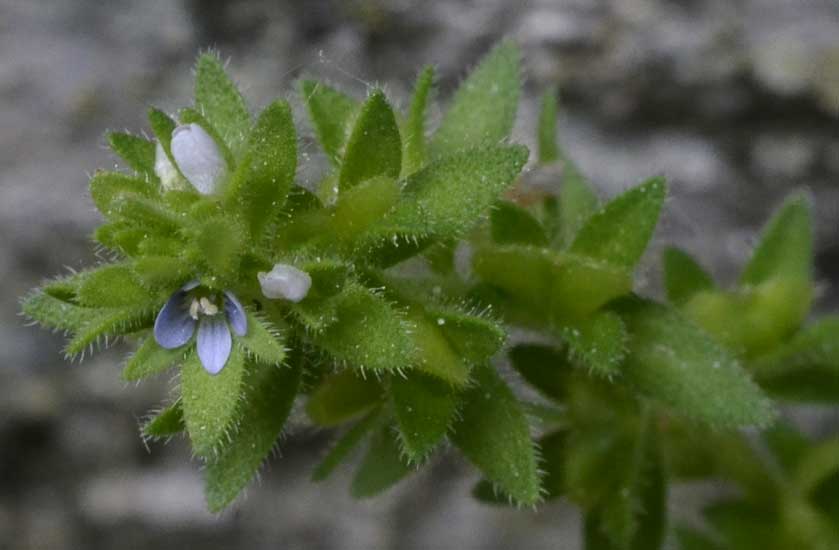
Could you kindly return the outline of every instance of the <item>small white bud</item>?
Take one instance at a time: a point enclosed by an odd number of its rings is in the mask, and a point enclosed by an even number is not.
[[[309,292],[312,282],[311,278],[308,273],[288,264],[275,264],[269,273],[261,272],[257,274],[263,295],[270,299],[285,299],[292,302],[300,302]]]
[[[172,133],[171,149],[172,155],[184,177],[202,194],[212,194],[223,177],[226,170],[225,162],[215,141],[200,125],[192,123],[186,125],[178,126]]]
[[[178,187],[178,183],[179,175],[176,168],[171,162],[162,145],[158,141],[156,145],[154,170],[159,179],[164,190],[171,190]]]

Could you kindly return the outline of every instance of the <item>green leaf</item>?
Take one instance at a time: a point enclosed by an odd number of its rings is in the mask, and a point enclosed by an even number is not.
[[[540,484],[533,441],[531,439],[527,419],[516,397],[491,366],[483,366],[474,370],[475,386],[464,394],[460,419],[454,425],[450,438],[466,457],[481,470],[488,480],[521,505],[533,505],[540,500]]]
[[[279,366],[285,361],[286,351],[280,334],[267,319],[247,311],[247,331],[245,336],[236,339],[255,362],[268,365]]]
[[[87,320],[88,310],[68,301],[53,296],[42,290],[34,290],[21,301],[21,311],[27,318],[37,322],[45,327],[63,330],[79,330]]]
[[[232,283],[238,275],[242,254],[246,247],[247,239],[244,229],[234,220],[226,216],[217,215],[203,220],[190,229],[192,239],[199,251],[200,257],[212,274],[222,278],[218,283],[226,285]]]
[[[385,176],[374,178],[364,181],[342,193],[339,197],[329,219],[332,233],[324,237],[331,239],[336,238],[342,241],[349,242],[354,240],[361,234],[376,224],[392,209],[399,199],[400,191],[397,181]]]
[[[365,435],[371,431],[378,423],[380,419],[380,409],[374,409],[349,429],[336,443],[329,452],[313,471],[312,478],[313,481],[321,481],[326,479],[334,470],[338,465],[344,461],[361,442]]]
[[[284,205],[295,176],[297,165],[297,139],[290,107],[285,100],[277,100],[268,106],[259,116],[248,138],[246,153],[230,188],[231,195],[237,199],[243,211],[252,235],[260,235],[262,230],[280,211]]]
[[[481,146],[498,144],[509,136],[516,114],[520,90],[519,50],[512,41],[504,41],[495,47],[468,76],[455,93],[453,100],[430,144],[431,157],[438,158],[454,151]]]
[[[415,83],[413,93],[408,111],[408,117],[403,127],[402,152],[402,177],[409,176],[423,167],[426,159],[426,114],[434,88],[434,67],[426,66],[419,74]]]
[[[160,255],[146,255],[136,259],[133,263],[133,271],[140,283],[145,287],[154,291],[170,290],[180,286],[191,276],[192,266],[178,258]]]
[[[79,286],[77,296],[80,303],[85,306],[110,308],[119,307],[141,306],[155,303],[155,296],[142,286],[130,267],[124,264],[108,264],[85,274]]]
[[[813,288],[809,281],[779,278],[770,280],[755,286],[729,291],[699,291],[681,306],[685,314],[723,343],[737,352],[750,357],[756,357],[770,350],[794,334],[808,315],[813,296]]]
[[[629,270],[634,268],[646,248],[655,228],[667,191],[663,178],[652,178],[643,184],[628,191],[607,203],[600,211],[591,216],[580,229],[570,248],[571,252],[598,260]]]
[[[184,348],[172,349],[166,349],[159,346],[153,337],[149,336],[142,343],[134,354],[128,360],[122,372],[123,379],[127,381],[137,381],[147,377],[155,375],[175,366],[184,360],[186,353]]]
[[[111,149],[124,160],[129,167],[136,172],[143,175],[151,181],[156,181],[157,177],[154,171],[156,151],[155,143],[145,138],[126,133],[112,132],[107,135],[108,142]]]
[[[121,193],[116,196],[111,204],[111,209],[113,213],[134,225],[141,227],[139,240],[143,241],[142,236],[154,231],[164,232],[170,234],[181,227],[182,219],[176,214],[156,201],[139,196],[134,193]]]
[[[609,301],[630,291],[632,283],[630,274],[622,268],[587,258],[553,251],[549,249],[516,245],[507,245],[502,247],[484,248],[478,249],[473,258],[473,266],[476,273],[487,282],[506,291],[528,309],[528,313],[540,315],[545,322],[552,320],[559,324],[568,324],[584,319]]]
[[[174,404],[165,408],[159,412],[152,418],[145,423],[142,429],[142,435],[151,438],[164,438],[173,436],[184,431],[186,428],[183,417],[183,411],[178,401]]]
[[[297,393],[301,374],[299,367],[278,367],[269,365],[249,366],[242,409],[239,415],[239,429],[217,458],[209,463],[206,470],[206,491],[208,506],[211,512],[218,512],[225,508],[247,485],[256,474],[276,443],[289,415]]]
[[[704,332],[687,320],[675,310],[650,302],[634,299],[623,305],[620,311],[630,333],[628,361],[623,369],[624,377],[635,387],[645,394],[667,404],[681,414],[719,428],[731,428],[747,426],[767,426],[775,417],[773,406],[735,359]]]
[[[558,208],[558,243],[563,249],[572,244],[580,229],[599,209],[599,199],[589,183],[572,163],[566,160],[563,170],[562,184],[559,189]]]
[[[416,351],[412,366],[456,386],[464,386],[468,380],[469,374],[469,366],[453,347],[440,329],[438,324],[418,309],[411,312],[409,316],[413,326],[411,335]]]
[[[519,146],[498,146],[462,152],[433,163],[409,178],[403,192],[403,199],[392,214],[386,217],[378,234],[388,236],[392,234],[417,235],[455,236],[472,227],[487,211],[504,189],[513,184],[528,156],[526,148]]]
[[[831,403],[839,402],[839,316],[829,316],[819,320],[803,329],[790,340],[771,353],[755,360],[752,366],[755,377],[761,386],[777,398],[794,401],[809,401]]]
[[[534,344],[519,344],[510,350],[509,356],[512,367],[521,374],[524,379],[547,398],[559,401],[564,401],[566,397],[568,381],[568,376],[571,370],[571,366],[567,355],[552,347]]]
[[[76,329],[73,337],[67,344],[64,351],[69,358],[84,354],[87,349],[99,344],[104,340],[105,345],[115,337],[131,333],[150,325],[156,311],[147,307],[132,307],[128,308],[120,308],[84,309],[82,326]]]
[[[207,458],[213,456],[222,446],[223,440],[233,434],[235,430],[234,420],[242,399],[245,370],[244,353],[235,344],[225,366],[218,375],[210,375],[204,369],[196,353],[189,354],[181,368],[181,400],[185,421],[194,452],[198,455]]]
[[[408,372],[405,377],[395,376],[391,378],[390,390],[403,451],[411,463],[420,463],[442,442],[454,419],[458,402],[455,393],[442,381],[418,372]]]
[[[506,332],[495,320],[476,314],[467,313],[454,308],[430,307],[426,311],[426,318],[436,325],[456,353],[467,362],[473,364],[482,364],[495,355],[502,347],[506,339]]]
[[[538,159],[540,164],[549,164],[560,159],[559,151],[557,145],[557,107],[558,101],[556,88],[552,87],[545,92],[541,99],[541,106],[538,123]]]
[[[754,286],[776,278],[810,281],[813,249],[813,234],[810,201],[806,195],[791,195],[765,228],[760,242],[753,252],[752,257],[741,275],[740,284],[746,286]]]
[[[385,370],[394,370],[406,368],[412,364],[416,348],[411,333],[414,328],[413,323],[406,320],[404,312],[395,308],[382,297],[359,285],[348,285],[337,300],[336,311],[337,322],[333,323],[320,332],[312,335],[314,342],[339,361],[344,361],[356,368],[376,371]]]
[[[543,491],[542,495],[545,500],[553,500],[563,496],[565,492],[563,474],[568,435],[566,431],[555,431],[541,438],[538,443],[541,457],[540,464]],[[481,480],[473,490],[473,494],[477,499],[490,504],[514,504],[509,496],[501,492],[493,484],[486,480]]]
[[[223,67],[216,55],[207,53],[198,58],[195,71],[195,95],[196,107],[206,118],[209,123],[220,133],[224,141],[232,151],[237,151],[240,145],[245,139],[250,129],[251,121],[246,104],[238,89],[225,72]]]
[[[172,164],[177,170],[177,165],[171,153],[171,142],[172,134],[177,125],[175,121],[161,110],[151,107],[148,112],[149,123],[154,134]]]
[[[391,425],[385,425],[372,438],[368,451],[361,463],[352,481],[351,492],[352,496],[360,499],[374,496],[384,491],[414,471],[413,467],[402,457],[395,431]]]
[[[379,90],[372,93],[362,106],[354,127],[348,139],[339,175],[339,187],[342,192],[366,180],[381,176],[395,179],[399,177],[402,163],[402,148],[399,130],[394,114],[383,92]]]
[[[148,180],[113,172],[97,171],[94,175],[89,184],[91,195],[94,203],[97,208],[107,219],[111,219],[120,213],[117,208],[118,199],[127,194],[134,194],[145,197],[153,196],[155,192],[151,184]]]
[[[302,94],[318,139],[324,151],[335,166],[339,166],[343,148],[348,136],[348,129],[350,121],[358,107],[358,102],[341,92],[322,83],[311,80],[304,80],[300,82]]]
[[[543,246],[548,245],[548,239],[545,229],[537,219],[525,209],[509,202],[502,201],[497,203],[491,214],[491,234],[494,242],[501,244],[519,244]]]
[[[663,257],[665,286],[668,300],[673,303],[679,305],[686,302],[697,293],[706,290],[713,290],[715,285],[711,277],[689,254],[675,247],[670,247],[664,251]]]
[[[606,311],[597,313],[590,317],[572,326],[562,330],[563,338],[567,345],[572,360],[584,367],[594,374],[608,378],[619,375],[622,362],[625,356],[628,337],[624,323],[616,313]]]
[[[317,425],[327,427],[337,425],[353,419],[369,411],[380,404],[382,400],[382,387],[373,377],[362,378],[355,370],[346,369],[331,375],[324,379],[311,395],[306,405],[306,411],[310,419]]]

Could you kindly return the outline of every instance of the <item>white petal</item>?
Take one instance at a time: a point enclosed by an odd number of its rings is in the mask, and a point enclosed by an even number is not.
[[[312,282],[311,278],[308,273],[288,264],[275,264],[269,273],[261,272],[257,273],[263,295],[270,299],[285,299],[294,302],[299,302],[307,295],[310,289]]]
[[[169,190],[177,188],[179,175],[176,168],[171,162],[162,145],[158,141],[156,146],[154,171],[160,180],[162,186],[165,190]]]
[[[211,136],[198,124],[193,123],[179,126],[172,132],[171,151],[179,169],[186,179],[202,194],[210,194],[214,192],[218,184],[224,176],[226,169],[225,162],[217,145]]]

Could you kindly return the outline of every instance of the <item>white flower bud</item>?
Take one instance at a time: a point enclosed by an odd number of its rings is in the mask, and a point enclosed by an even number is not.
[[[261,272],[257,274],[263,295],[270,299],[285,299],[295,303],[301,301],[309,292],[312,282],[311,278],[308,273],[288,264],[275,264],[269,273]]]
[[[198,124],[193,123],[179,126],[173,131],[171,145],[172,155],[184,177],[202,194],[212,194],[223,177],[226,170],[225,163],[218,146],[210,135]]]
[[[178,183],[179,175],[176,168],[171,162],[162,145],[158,141],[156,145],[154,172],[158,177],[164,190],[171,190],[178,187]]]

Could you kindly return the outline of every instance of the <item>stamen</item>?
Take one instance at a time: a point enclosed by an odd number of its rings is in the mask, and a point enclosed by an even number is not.
[[[211,302],[208,297],[202,297],[200,300],[200,310],[203,314],[208,316],[212,316],[217,314],[219,310],[217,305]]]
[[[189,307],[189,314],[194,320],[198,320],[199,307],[200,307],[199,301],[196,299],[194,297]]]

